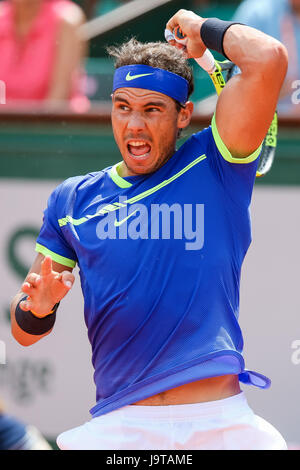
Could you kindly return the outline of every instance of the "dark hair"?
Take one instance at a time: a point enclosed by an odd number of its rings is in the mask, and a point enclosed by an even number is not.
[[[160,68],[176,74],[186,79],[189,84],[188,97],[191,95],[194,89],[194,85],[193,70],[188,64],[186,59],[182,51],[177,49],[166,42],[154,42],[142,43],[132,37],[129,41],[118,46],[113,46],[106,48],[109,55],[115,58],[115,67],[116,69],[123,66],[139,64]],[[180,105],[177,101],[176,104],[179,112],[180,109]]]

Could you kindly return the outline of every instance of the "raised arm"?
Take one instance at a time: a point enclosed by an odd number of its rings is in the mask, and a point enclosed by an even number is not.
[[[39,253],[36,258],[20,290],[13,299],[11,303],[11,323],[12,333],[15,339],[23,346],[28,346],[38,341],[52,331],[53,325],[46,331],[42,334],[30,334],[23,329],[16,321],[16,309],[21,309],[22,325],[31,325],[32,332],[36,328],[39,330],[43,329],[42,320],[51,315],[53,308],[68,292],[71,289],[75,279],[71,268],[52,261],[50,256],[45,257]],[[27,300],[20,301],[26,296],[28,296]],[[50,320],[50,325],[55,320]]]
[[[79,74],[84,57],[86,53],[87,45],[80,36],[79,31],[80,26],[85,23],[85,17],[80,7],[75,4],[71,4],[62,7],[60,12],[61,20],[57,40],[57,48],[53,73],[52,76],[51,85],[47,99],[49,105],[52,100],[54,102],[69,99],[73,81],[76,74]]]
[[[228,58],[241,69],[241,74],[234,76],[226,85],[218,99],[216,111],[216,124],[221,138],[233,157],[246,157],[257,149],[264,139],[273,117],[276,107],[281,87],[286,74],[288,61],[286,48],[277,40],[253,28],[242,25],[234,24],[227,29],[223,37],[223,49]],[[202,57],[206,47],[201,37],[201,27],[207,19],[200,17],[191,11],[180,10],[168,21],[167,28],[172,31],[178,25],[187,37],[187,50],[189,57]]]

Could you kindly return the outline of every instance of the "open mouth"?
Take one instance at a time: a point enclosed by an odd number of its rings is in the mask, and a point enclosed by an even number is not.
[[[129,153],[132,158],[139,159],[147,158],[150,153],[151,149],[151,146],[147,143],[144,141],[140,141],[132,140],[127,143],[127,148]]]

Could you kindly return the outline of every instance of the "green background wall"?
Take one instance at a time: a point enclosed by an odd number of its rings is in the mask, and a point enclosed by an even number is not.
[[[27,118],[16,120],[1,118],[0,123],[0,177],[9,178],[65,179],[67,177],[99,170],[122,159],[113,138],[109,117],[104,120],[96,117],[90,121],[85,118],[72,119],[56,119],[51,121],[47,119],[33,120]],[[275,162],[271,172],[266,176],[257,180],[257,184],[300,185],[300,133],[298,128],[290,128],[282,127],[279,131],[279,136]],[[204,126],[197,124],[195,120],[186,132],[186,137]],[[179,146],[185,139],[181,139],[178,143]]]

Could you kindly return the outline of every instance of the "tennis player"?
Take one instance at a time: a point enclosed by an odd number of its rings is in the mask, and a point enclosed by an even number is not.
[[[193,77],[180,46],[163,43],[143,44],[133,40],[109,51],[116,59],[112,101],[112,127],[122,158],[122,162],[101,171],[67,179],[50,196],[36,247],[38,254],[20,292],[13,298],[11,310],[13,336],[24,346],[32,344],[52,332],[59,301],[70,291],[74,281],[73,268],[78,262],[85,305],[85,319],[91,344],[98,400],[91,410],[92,419],[83,425],[62,433],[56,441],[62,449],[286,449],[285,441],[273,426],[252,412],[240,387],[240,382],[264,388],[269,386],[270,380],[260,373],[246,369],[242,353],[243,340],[238,321],[241,266],[251,240],[249,208],[261,144],[272,119],[287,66],[287,51],[280,42],[250,27],[213,18],[204,19],[190,11],[180,10],[168,21],[167,28],[171,31],[178,26],[187,37],[187,51],[190,57],[201,57],[206,48],[221,52],[240,67],[242,73],[230,80],[220,95],[211,126],[192,136],[176,151],[178,133],[189,125],[193,110],[189,97],[193,90]]]

